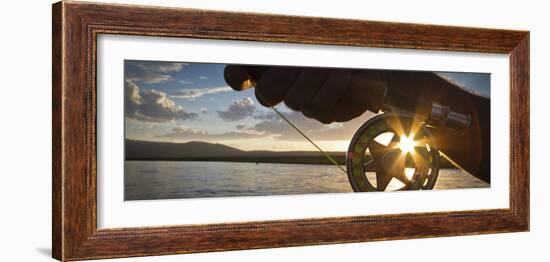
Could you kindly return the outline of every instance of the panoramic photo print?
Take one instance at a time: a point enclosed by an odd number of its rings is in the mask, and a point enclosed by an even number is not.
[[[126,60],[124,64],[125,142],[124,192],[126,201],[139,200],[283,195],[336,193],[485,188],[490,187],[490,73],[441,72],[258,65],[235,65],[209,63]]]

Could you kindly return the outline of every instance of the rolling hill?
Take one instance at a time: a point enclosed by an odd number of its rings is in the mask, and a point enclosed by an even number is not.
[[[126,140],[125,149],[125,160],[131,160],[152,161],[156,160],[177,161],[220,161],[243,162],[282,163],[322,164],[330,164],[330,161],[317,151],[287,151],[283,152],[275,151],[246,151],[234,148],[226,145],[201,142],[173,143],[163,142],[156,142],[133,140]],[[345,158],[345,152],[327,152],[341,164],[344,164]]]

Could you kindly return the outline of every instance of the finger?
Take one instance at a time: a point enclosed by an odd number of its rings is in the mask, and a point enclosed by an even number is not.
[[[334,106],[334,110],[329,110],[328,117],[331,122],[345,122],[351,120],[360,116],[367,111],[367,107],[360,105],[349,103],[343,99]]]
[[[351,71],[344,69],[334,69],[329,72],[327,77],[320,89],[315,95],[310,105],[307,106],[308,111],[321,111],[327,108],[333,107],[342,97],[350,81],[351,75]]]
[[[298,111],[302,111],[306,106],[310,104],[318,90],[320,89],[328,73],[328,69],[314,68],[307,68],[302,70],[286,94],[284,98],[285,105],[291,109]]]
[[[262,66],[257,66],[235,65],[227,65],[224,69],[224,78],[227,84],[232,88],[237,91],[239,91],[253,87],[253,86],[268,67]]]
[[[314,112],[307,109],[304,109],[302,112],[302,114],[308,118],[318,120],[316,117],[316,115],[315,115],[311,112]]]
[[[388,90],[387,83],[383,81],[379,80],[375,77],[369,71],[364,71],[359,74],[355,74],[351,77],[347,88],[345,91],[342,99],[349,103],[359,105],[363,105],[369,110],[374,112],[378,112],[381,108]]]
[[[249,73],[245,68],[241,66],[231,65],[227,65],[224,69],[224,78],[226,82],[229,86],[235,90],[239,91],[250,87],[250,82],[251,77]]]
[[[263,106],[274,106],[281,102],[284,98],[287,92],[296,78],[299,72],[299,68],[285,67],[273,67],[266,70],[261,76],[256,85],[255,93],[258,100]]]
[[[312,111],[308,110],[304,110],[303,114],[307,117],[315,119],[325,124],[329,124],[335,122],[345,122],[353,119],[362,115],[366,110],[366,106],[358,105],[353,103],[349,103],[346,99],[342,99],[333,106],[324,110],[318,110]]]

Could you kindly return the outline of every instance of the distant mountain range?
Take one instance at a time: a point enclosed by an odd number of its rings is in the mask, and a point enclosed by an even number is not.
[[[220,144],[215,144],[202,142],[175,143],[142,141],[134,140],[126,140],[126,159],[164,159],[177,158],[218,157],[241,156],[245,151]]]
[[[133,140],[126,140],[125,149],[125,160],[138,160],[147,161],[156,160],[179,161],[220,161],[243,162],[283,163],[320,164],[330,164],[329,160],[319,152],[315,151],[287,151],[283,152],[275,151],[245,151],[221,144],[216,144],[204,142],[171,143],[167,142],[156,142]],[[345,161],[345,152],[327,152],[342,165]]]
[[[331,165],[334,164],[321,153],[316,151],[246,151],[231,147],[226,145],[195,141],[183,143],[156,142],[133,140],[126,140],[125,147],[125,159],[131,161],[135,160],[140,161],[213,161],[236,162],[275,163],[310,164],[327,164]],[[325,152],[341,165],[346,165],[345,152]],[[440,163],[440,167],[445,168],[455,168],[449,161],[442,157]]]

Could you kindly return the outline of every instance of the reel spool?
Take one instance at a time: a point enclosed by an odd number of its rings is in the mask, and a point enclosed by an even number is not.
[[[346,157],[346,165],[348,177],[354,191],[359,192],[408,190],[428,190],[434,187],[439,173],[440,155],[431,132],[422,121],[417,120],[411,115],[403,113],[385,113],[373,117],[359,128],[352,139]]]

